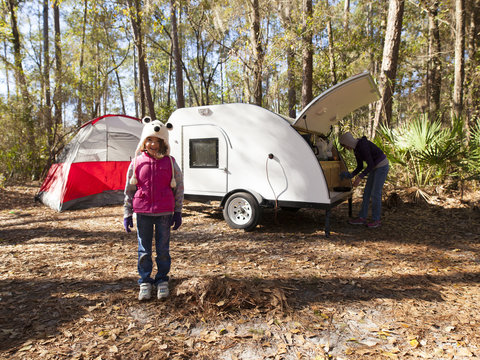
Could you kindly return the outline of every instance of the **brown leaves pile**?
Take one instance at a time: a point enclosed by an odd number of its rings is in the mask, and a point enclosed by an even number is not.
[[[241,310],[254,310],[258,312],[283,312],[289,309],[285,290],[279,287],[267,288],[260,284],[254,285],[245,281],[230,278],[224,276],[220,277],[196,277],[190,278],[179,283],[175,288],[176,297],[173,299],[185,310],[198,316],[200,312],[207,317],[215,314],[219,316],[228,316],[229,314],[241,312]]]

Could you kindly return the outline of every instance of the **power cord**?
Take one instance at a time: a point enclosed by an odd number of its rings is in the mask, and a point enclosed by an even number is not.
[[[267,180],[270,187],[274,196],[275,201],[274,214],[274,220],[277,225],[278,223],[277,217],[278,207],[278,199],[288,188],[288,179],[286,175],[285,170],[280,161],[271,153],[267,156],[265,168],[266,172]],[[273,160],[274,158],[280,166],[282,170],[286,183],[285,189],[283,189],[277,196],[270,180],[268,168],[268,164],[269,160]]]

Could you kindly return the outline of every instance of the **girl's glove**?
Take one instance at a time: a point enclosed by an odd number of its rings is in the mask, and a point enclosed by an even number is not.
[[[131,228],[133,227],[133,221],[132,216],[131,216],[124,218],[124,226],[125,230],[127,233],[131,232]]]
[[[173,224],[173,230],[177,230],[180,226],[182,223],[182,216],[181,212],[174,212],[173,217],[172,215],[171,225],[170,223],[171,227]]]
[[[347,171],[345,171],[340,173],[340,178],[341,180],[346,179],[351,179],[353,177],[351,173]]]

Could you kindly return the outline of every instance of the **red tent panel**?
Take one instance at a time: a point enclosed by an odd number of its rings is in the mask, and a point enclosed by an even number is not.
[[[80,198],[100,193],[104,191],[120,190],[123,191],[125,187],[126,175],[130,161],[122,161],[120,162],[91,162],[73,163],[71,164],[69,176],[67,181],[65,194],[62,202],[66,202]]]

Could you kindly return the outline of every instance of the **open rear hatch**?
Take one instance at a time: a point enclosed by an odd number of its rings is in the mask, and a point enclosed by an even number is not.
[[[377,87],[373,79],[369,73],[361,73],[333,86],[321,94],[308,104],[297,117],[292,126],[299,131],[321,135],[328,135],[332,127],[345,116],[357,109],[372,102],[377,101],[380,97]]]

